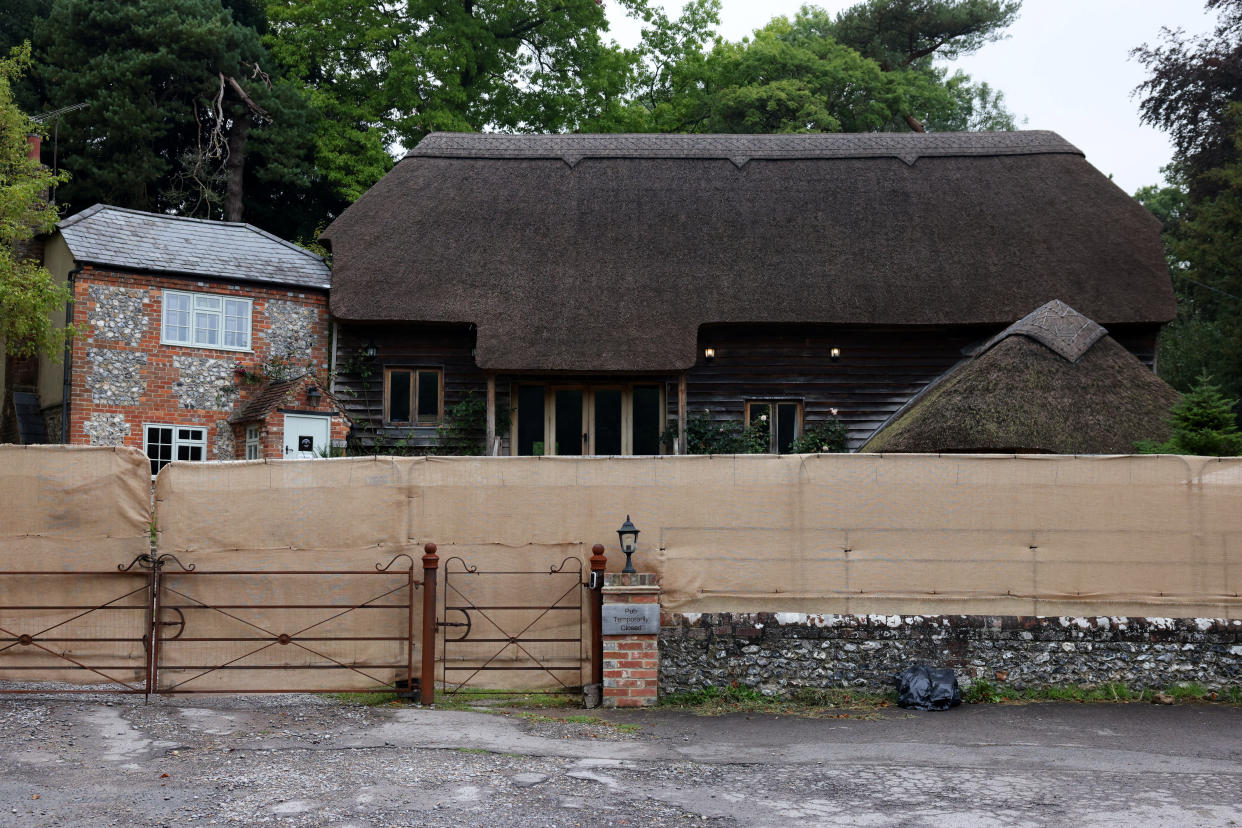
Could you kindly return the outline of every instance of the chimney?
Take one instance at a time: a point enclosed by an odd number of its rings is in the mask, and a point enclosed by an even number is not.
[[[42,139],[40,135],[36,134],[27,134],[28,152],[28,159],[36,161],[41,161],[41,145]]]

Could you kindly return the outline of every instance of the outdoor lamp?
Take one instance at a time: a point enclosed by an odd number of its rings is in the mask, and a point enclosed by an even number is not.
[[[636,550],[639,531],[632,523],[628,514],[626,520],[618,531],[621,550],[626,556],[626,564],[622,571],[624,573],[636,573],[631,560],[631,556]]]
[[[308,387],[306,392],[308,401],[311,406],[317,406],[319,403],[322,395],[317,386],[313,385]]]
[[[830,350],[830,356],[831,360],[836,361],[840,359],[841,353],[841,349],[838,347],[832,347]]]
[[[714,347],[707,347],[704,351],[704,355],[705,361],[710,362],[714,360],[716,354]]]
[[[362,354],[367,360],[371,360],[375,359],[378,353],[378,346],[372,341],[368,341],[368,343],[362,347]]]

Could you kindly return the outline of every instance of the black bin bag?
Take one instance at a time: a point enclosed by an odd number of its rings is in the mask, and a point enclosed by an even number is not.
[[[945,710],[961,704],[962,699],[960,687],[953,670],[944,668],[931,668],[923,666],[912,666],[894,676],[898,693],[898,704],[901,708],[920,710]]]

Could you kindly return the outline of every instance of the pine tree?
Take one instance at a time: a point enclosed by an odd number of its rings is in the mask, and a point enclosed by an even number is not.
[[[1206,372],[1200,374],[1193,386],[1172,409],[1170,419],[1173,431],[1170,439],[1163,443],[1141,443],[1138,449],[1144,453],[1161,453],[1206,456],[1242,456],[1242,433],[1238,428],[1234,407],[1237,401],[1230,401],[1211,380],[1211,376]]]

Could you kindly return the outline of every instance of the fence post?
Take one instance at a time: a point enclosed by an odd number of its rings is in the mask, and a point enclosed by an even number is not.
[[[434,704],[434,679],[437,588],[438,565],[437,544],[428,542],[424,547],[425,553],[422,558],[423,568],[422,661],[420,683],[420,703],[424,705]]]
[[[600,686],[602,694],[603,669],[602,608],[602,590],[603,575],[607,561],[604,545],[595,544],[592,549],[592,555],[590,559],[590,610],[592,637],[591,650],[591,682]]]

